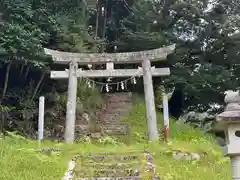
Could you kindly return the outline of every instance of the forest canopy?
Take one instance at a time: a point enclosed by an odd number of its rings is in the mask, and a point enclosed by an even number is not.
[[[169,92],[173,90],[173,95],[170,101],[170,109],[175,109],[174,116],[178,117],[184,112],[193,110],[195,111],[204,112],[210,109],[214,113],[220,110],[212,108],[214,104],[223,105],[223,91],[238,89],[240,72],[239,66],[240,32],[240,5],[237,0],[201,0],[188,0],[184,1],[174,0],[148,1],[141,0],[99,1],[97,6],[87,6],[91,1],[75,0],[49,1],[43,0],[39,1],[33,0],[0,0],[0,72],[1,76],[0,83],[0,104],[6,118],[2,118],[1,127],[26,129],[28,125],[30,129],[36,125],[37,107],[37,100],[40,94],[49,97],[49,112],[56,112],[56,108],[53,104],[63,99],[55,97],[64,97],[64,88],[49,78],[49,71],[53,66],[51,59],[43,53],[43,48],[48,48],[71,52],[124,52],[146,50],[176,43],[176,52],[169,56],[164,64],[156,63],[156,66],[164,66],[172,68],[170,77],[156,79],[154,85],[157,89],[163,85]],[[62,108],[66,107],[62,101]]]

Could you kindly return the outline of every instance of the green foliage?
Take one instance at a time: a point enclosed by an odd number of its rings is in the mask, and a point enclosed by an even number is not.
[[[78,82],[77,97],[77,113],[79,113],[81,114],[86,111],[91,111],[98,108],[102,105],[103,101],[101,97],[99,89],[95,87],[89,87],[86,81],[82,80]],[[53,104],[53,110],[57,112],[61,112],[63,115],[65,111],[66,112],[67,97],[67,93],[66,92],[62,93],[59,93],[53,90],[53,92],[49,93],[47,96],[47,98],[50,104]]]
[[[98,140],[99,145],[100,144],[107,145],[111,144],[109,145],[118,145],[119,143],[115,137],[105,136],[101,138]]]
[[[91,122],[91,126],[92,130],[96,129],[95,121],[94,120],[97,118],[95,112],[101,109],[103,102],[99,89],[96,87],[89,87],[87,82],[83,80],[82,80],[78,82],[77,94],[76,115],[77,119],[81,118],[83,114],[83,113],[87,113],[90,117],[90,118],[94,122]],[[47,103],[46,110],[45,123],[51,137],[53,137],[54,136],[53,129],[55,129],[55,125],[60,125],[64,127],[66,112],[67,96],[67,92],[58,93],[55,88],[50,93],[45,96]],[[87,137],[80,140],[81,141],[85,141]]]
[[[147,127],[146,114],[146,108],[144,103],[141,103],[141,100],[138,100],[137,103],[134,108],[129,115],[124,119],[122,120],[127,123],[128,123],[131,128],[131,138],[129,138],[135,142],[142,142],[147,140],[147,130],[146,125]],[[189,142],[193,140],[193,141],[200,140],[204,133],[206,132],[202,132],[199,128],[195,128],[190,126],[186,124],[185,125],[183,121],[177,121],[177,124],[175,120],[171,119],[170,122],[170,130],[171,138],[174,139],[180,140],[184,142]],[[158,112],[157,117],[158,128],[160,133],[160,138],[162,138],[162,136],[161,132],[163,132],[163,118],[162,113]],[[205,137],[206,139],[209,138],[208,140],[211,141],[213,140],[212,137],[206,134]],[[186,131],[187,133],[184,132]]]
[[[41,30],[34,20],[36,13],[32,8],[31,4],[27,1],[22,2],[17,0],[5,1],[1,2],[1,12],[3,13],[2,18],[2,22],[0,26],[1,32],[0,44],[2,50],[3,49],[8,57],[5,59],[10,61],[19,59],[20,60],[26,59],[27,60],[32,60],[40,56],[42,52],[42,45],[44,41],[45,33],[41,31]]]
[[[77,52],[97,52],[101,40],[93,36],[92,30],[88,29],[89,11],[84,1],[72,1],[68,0],[60,1],[32,1],[28,0],[24,1],[16,0],[0,0],[0,7],[0,64],[1,72],[5,72],[5,80],[4,75],[0,82],[3,86],[3,91],[1,88],[2,97],[0,100],[0,104],[16,108],[10,112],[6,118],[7,120],[0,124],[8,130],[16,130],[27,135],[35,136],[37,117],[37,98],[40,93],[46,96],[46,100],[50,105],[47,104],[47,125],[51,124],[55,119],[63,116],[66,108],[66,93],[57,93],[60,89],[58,85],[54,90],[55,82],[49,80],[48,74],[50,68],[54,68],[51,64],[51,59],[43,53],[43,47],[47,47],[64,51]],[[89,89],[84,92],[88,97],[90,92],[90,100],[82,95],[78,102],[78,111],[82,112],[86,110],[97,106],[99,102],[93,103],[98,100],[98,94],[94,95],[93,91]],[[16,78],[19,81],[16,83]]]
[[[82,103],[82,107],[85,107],[85,110],[90,111],[94,109],[98,108],[102,105],[103,101],[103,100],[100,93],[100,89],[97,87],[90,87],[87,80],[82,79],[78,84],[78,88],[77,95],[79,102],[80,103]]]
[[[117,46],[118,51],[135,51],[156,48],[172,43],[176,43],[176,49],[175,53],[169,56],[165,65],[171,67],[171,76],[164,79],[164,86],[167,88],[174,88],[181,89],[184,93],[184,110],[206,111],[214,103],[222,104],[223,92],[228,89],[236,89],[239,85],[238,73],[239,69],[238,63],[239,55],[237,52],[239,48],[239,32],[236,32],[239,28],[238,20],[239,16],[238,6],[233,6],[235,1],[218,1],[212,8],[208,10],[209,1],[201,1],[201,3],[197,1],[176,1],[178,0],[169,1],[153,2],[138,0],[131,6],[132,13],[121,21],[121,33],[115,43]]]
[[[182,117],[181,117],[179,121],[183,121],[182,122],[191,124],[193,127],[201,129],[204,132],[211,132],[213,127],[213,122],[215,118],[215,116],[214,116],[209,113],[202,113],[190,112],[188,113]]]
[[[38,110],[37,103],[32,100],[31,101],[32,91],[30,90],[33,90],[31,86],[29,86],[28,89],[14,89],[14,93],[12,93],[8,99],[12,99],[11,100],[16,102],[17,105],[13,106],[9,106],[6,110],[1,111],[1,116],[2,114],[1,121],[1,126],[2,126],[4,130],[14,131],[18,131],[18,132],[27,136],[31,136],[34,137],[35,135],[35,123],[37,122],[32,121],[32,120],[37,118],[38,114]],[[4,105],[1,106],[4,107]]]

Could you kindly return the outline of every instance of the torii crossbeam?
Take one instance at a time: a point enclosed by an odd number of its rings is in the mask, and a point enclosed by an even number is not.
[[[175,49],[175,45],[172,45],[152,50],[135,52],[119,53],[73,53],[56,51],[56,50],[45,49],[45,53],[52,56],[54,63],[65,64],[69,64],[69,70],[61,71],[51,71],[51,78],[56,79],[62,79],[69,78],[68,91],[67,111],[66,116],[65,141],[69,143],[73,143],[75,138],[75,129],[76,109],[77,87],[77,78],[82,77],[122,77],[143,76],[146,108],[147,113],[148,135],[150,141],[158,139],[158,133],[156,115],[154,95],[152,79],[152,76],[163,76],[171,74],[169,68],[157,68],[151,67],[151,63],[150,60],[165,60],[168,54],[171,54]],[[89,70],[85,71],[81,69],[78,69],[78,64],[107,64],[114,63],[114,64],[137,63],[142,63],[142,67],[135,69],[116,69],[110,68],[106,70]]]
[[[128,77],[139,76],[143,76],[143,72],[142,68],[137,68],[139,69],[122,69],[104,70],[86,70],[78,69],[77,73],[77,77],[84,77],[93,78],[100,77],[104,78],[109,77]],[[158,76],[165,76],[170,75],[170,69],[168,68],[156,68],[152,67],[151,69],[151,73],[153,77]],[[69,78],[69,70],[67,69],[64,71],[51,71],[51,73],[50,77],[53,79],[64,79]]]
[[[45,52],[45,53],[51,55],[53,59],[54,63],[61,64],[67,64],[72,61],[73,61],[79,64],[105,64],[109,62],[113,62],[115,64],[136,63],[138,63],[145,59],[152,60],[156,59],[159,60],[165,60],[168,54],[172,53],[175,49],[175,45],[171,45],[165,47],[152,50],[143,51],[135,52],[115,53],[75,53],[63,52],[44,48]]]

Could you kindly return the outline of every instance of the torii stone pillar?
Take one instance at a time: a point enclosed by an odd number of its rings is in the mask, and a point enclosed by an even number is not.
[[[148,122],[148,137],[150,141],[159,139],[158,138],[158,130],[156,125],[157,123],[156,111],[155,106],[155,102],[153,86],[151,68],[151,64],[150,60],[146,59],[145,58],[142,62],[143,73],[144,91],[145,95],[146,111]]]
[[[67,109],[66,113],[65,130],[65,141],[68,142],[74,142],[75,136],[75,127],[76,111],[77,93],[77,76],[78,66],[77,62],[73,61],[72,60],[69,64],[69,75],[68,86],[68,90]]]

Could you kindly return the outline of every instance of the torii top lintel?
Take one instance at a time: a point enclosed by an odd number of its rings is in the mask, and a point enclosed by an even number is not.
[[[62,64],[66,64],[72,61],[74,61],[78,63],[79,64],[104,64],[110,62],[121,64],[122,63],[136,63],[140,62],[145,59],[154,60],[154,59],[158,59],[163,60],[167,58],[167,55],[172,53],[175,49],[175,44],[172,45],[156,49],[143,51],[135,52],[114,53],[71,53],[48,49],[44,49],[45,53],[52,56],[54,62],[57,63]]]

